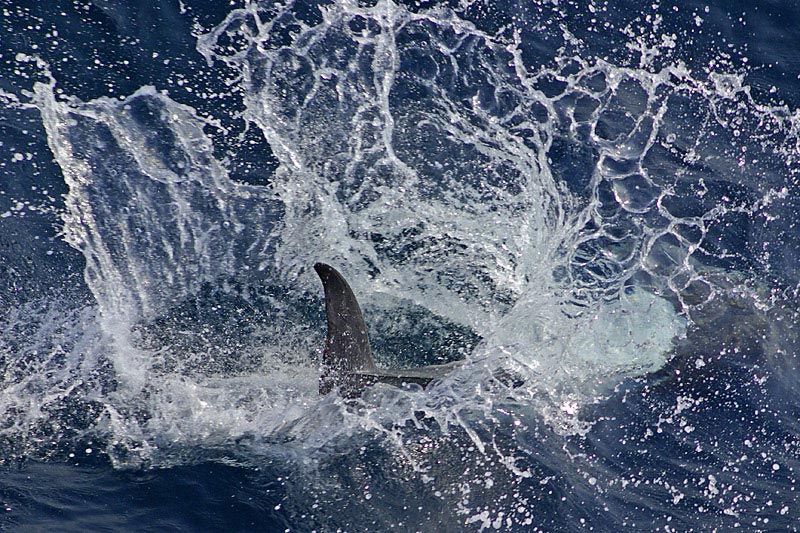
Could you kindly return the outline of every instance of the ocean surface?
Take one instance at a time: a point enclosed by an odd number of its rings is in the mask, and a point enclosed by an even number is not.
[[[524,0],[215,2],[204,0],[0,0],[0,531],[234,531],[349,532],[794,531],[800,529],[800,306],[800,3],[763,0],[667,1]],[[429,388],[374,386],[355,402],[318,394],[319,361],[325,334],[322,288],[311,266],[319,260],[333,265],[348,278],[363,307],[377,361],[388,369],[465,360],[455,371]]]

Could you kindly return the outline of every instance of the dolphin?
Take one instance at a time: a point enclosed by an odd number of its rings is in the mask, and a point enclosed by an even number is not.
[[[366,326],[360,307],[354,294],[348,283],[338,271],[329,265],[317,262],[314,267],[322,282],[325,296],[325,306],[327,321],[327,334],[322,359],[322,370],[319,383],[319,393],[325,395],[336,389],[344,397],[352,399],[360,396],[369,387],[379,382],[399,387],[414,384],[425,387],[442,378],[464,361],[456,361],[444,364],[402,369],[382,369],[376,366],[372,355]]]

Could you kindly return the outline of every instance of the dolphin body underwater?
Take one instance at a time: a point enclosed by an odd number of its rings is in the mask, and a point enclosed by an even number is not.
[[[745,290],[736,290],[744,285],[745,277],[732,277],[731,273],[706,269],[706,279],[721,290],[719,296],[692,310],[691,323],[683,337],[676,338],[664,366],[649,373],[654,385],[659,386],[695,379],[703,379],[704,375],[695,364],[698,360],[736,366],[747,360],[753,364],[761,364],[773,353],[781,353],[776,347],[789,342],[800,353],[800,336],[795,329],[797,313],[796,306],[785,303],[767,307],[761,307],[752,295],[770,295],[769,289],[756,284]],[[314,266],[324,286],[328,332],[322,359],[322,371],[319,383],[319,393],[325,395],[336,389],[342,397],[356,399],[370,386],[380,383],[401,387],[413,384],[425,387],[442,378],[465,361],[454,361],[446,364],[400,369],[381,369],[374,364],[366,327],[358,302],[347,282],[338,271],[323,262]],[[494,377],[509,388],[517,388],[525,384],[523,377],[504,369],[493,371]],[[678,312],[680,301],[668,299]],[[732,360],[724,355],[735,352],[738,356]],[[687,367],[691,372],[680,372]]]
[[[463,361],[456,361],[445,364],[393,370],[377,368],[372,356],[367,330],[360,307],[352,290],[342,275],[335,268],[323,263],[317,263],[314,267],[322,282],[324,288],[327,323],[327,333],[324,351],[322,357],[322,371],[319,383],[319,393],[324,395],[336,390],[344,397],[352,399],[360,396],[368,387],[377,383],[384,383],[399,387],[414,384],[426,387],[432,382],[442,378]]]

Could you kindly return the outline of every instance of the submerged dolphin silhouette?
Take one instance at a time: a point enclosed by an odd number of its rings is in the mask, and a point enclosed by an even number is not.
[[[366,327],[359,304],[351,288],[341,274],[331,266],[318,262],[314,267],[322,282],[324,288],[327,320],[327,335],[322,360],[322,371],[319,383],[319,392],[324,395],[337,388],[343,397],[355,398],[361,395],[367,387],[377,383],[385,383],[400,387],[406,384],[415,384],[425,387],[433,381],[442,378],[462,361],[458,361],[445,364],[395,370],[381,369],[376,366],[373,359]]]

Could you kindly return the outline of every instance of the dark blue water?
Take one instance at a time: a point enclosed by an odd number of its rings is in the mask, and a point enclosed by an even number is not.
[[[771,2],[622,2],[612,6],[583,2],[309,2],[232,5],[188,0],[157,2],[4,2],[0,33],[0,530],[356,531],[790,531],[800,528],[798,347],[800,99],[800,6]],[[317,395],[317,362],[324,335],[321,289],[310,267],[321,259],[343,270],[362,301],[378,363],[387,367],[467,360],[451,377],[425,391],[375,387],[356,403]]]

